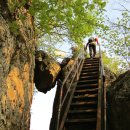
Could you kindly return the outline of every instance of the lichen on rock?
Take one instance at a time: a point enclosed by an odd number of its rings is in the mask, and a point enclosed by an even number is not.
[[[33,81],[34,77],[34,57],[35,45],[34,30],[33,26],[32,17],[24,7],[19,8],[17,13],[15,14],[10,14],[8,6],[10,1],[6,0],[1,0],[0,3],[0,12],[1,10],[0,17],[0,130],[28,130],[30,126],[30,109],[32,101],[33,91],[34,85]],[[13,21],[20,25],[18,29],[20,31],[17,34],[11,30],[10,25]],[[16,18],[19,14],[24,12],[26,12],[25,16],[26,20],[24,21],[20,21],[22,20]]]

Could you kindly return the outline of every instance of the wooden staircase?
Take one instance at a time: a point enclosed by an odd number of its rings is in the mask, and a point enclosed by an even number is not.
[[[63,130],[96,130],[97,120],[97,115],[98,97],[98,88],[99,70],[99,58],[96,58],[92,59],[89,58],[85,59],[81,73],[75,90],[67,116],[64,126]]]

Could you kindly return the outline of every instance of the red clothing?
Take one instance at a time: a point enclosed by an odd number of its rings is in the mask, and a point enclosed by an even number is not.
[[[98,38],[95,38],[95,40],[98,44]]]

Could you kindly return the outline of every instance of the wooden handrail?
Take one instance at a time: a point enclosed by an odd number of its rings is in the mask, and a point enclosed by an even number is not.
[[[77,72],[75,72],[75,74],[72,79],[71,83],[70,83],[65,96],[64,97],[62,101],[61,106],[62,107],[66,98],[72,84],[76,74],[78,72],[76,69]],[[77,68],[79,68],[81,64],[82,61],[80,61]]]
[[[61,110],[66,99],[69,93],[69,91],[71,87],[72,83],[73,83],[77,73],[78,77],[81,70],[81,67],[83,63],[84,59],[84,51],[80,51],[80,52],[77,57],[75,61],[74,62],[74,63],[70,69],[69,73],[67,75],[63,81],[61,85],[61,88],[59,100],[59,107],[58,112],[57,123],[56,130],[57,130],[61,129],[58,127],[62,126],[58,123],[60,123]],[[76,65],[77,67],[73,76],[70,84],[67,90],[67,92],[66,92],[64,97],[63,98],[62,100],[63,93],[63,89],[66,82],[68,78],[74,70]],[[72,92],[69,100],[71,100],[73,92]],[[80,58],[80,62],[78,61]]]
[[[99,60],[100,58],[99,67],[99,73],[100,71],[99,76],[99,84],[98,99],[98,103],[97,118],[97,126],[96,130],[106,130],[106,112],[105,107],[106,109],[105,105],[106,106],[105,92],[104,88],[105,90],[104,84],[105,80],[105,76],[103,64],[102,59],[101,48],[99,44]]]

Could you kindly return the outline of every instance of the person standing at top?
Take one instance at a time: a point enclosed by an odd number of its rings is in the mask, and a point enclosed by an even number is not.
[[[86,50],[88,45],[89,47],[89,51],[90,57],[91,59],[95,57],[96,53],[96,44],[98,44],[99,46],[98,39],[99,38],[96,38],[92,37],[88,39],[88,44],[87,42],[86,48]]]

